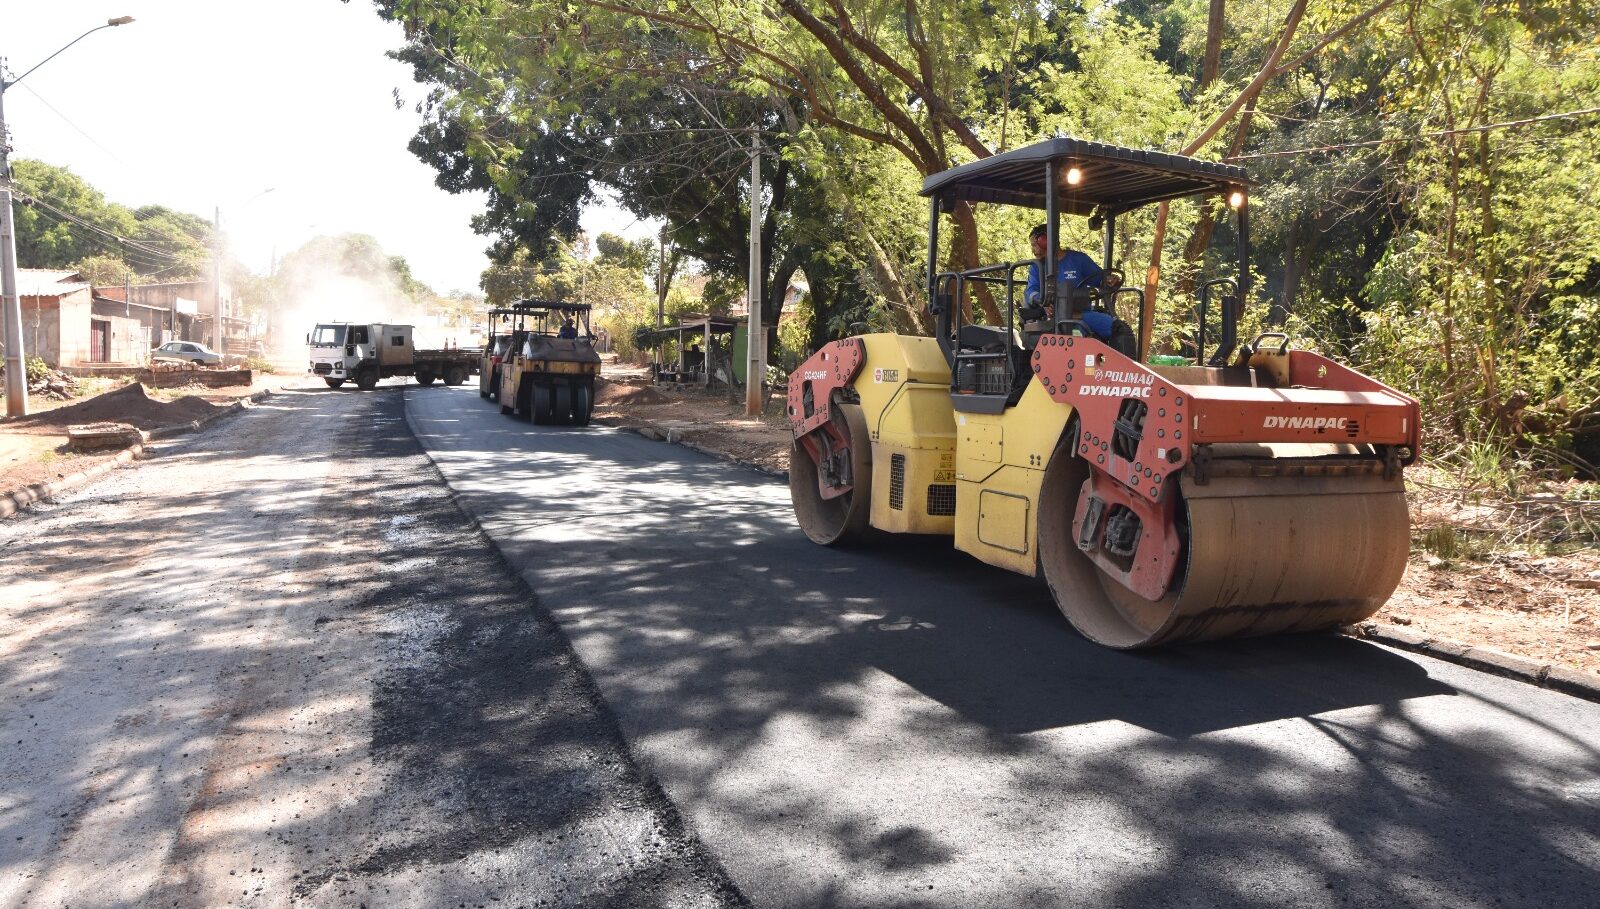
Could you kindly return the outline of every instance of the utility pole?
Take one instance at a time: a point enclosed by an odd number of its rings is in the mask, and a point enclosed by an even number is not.
[[[759,132],[752,132],[751,142],[750,217],[749,317],[747,335],[746,416],[758,416],[763,412],[765,397],[764,383],[766,374],[764,343],[765,338],[762,323],[762,296],[761,237],[762,211]]]
[[[7,416],[14,418],[29,415],[20,301],[17,283],[17,268],[10,171],[8,158],[9,144],[4,115],[4,90],[10,84],[4,81],[4,67],[0,63],[0,292],[4,310],[5,365]]]
[[[212,335],[212,349],[219,354],[226,355],[223,347],[222,310],[222,238],[220,224],[220,205],[214,208],[213,234],[214,256],[214,310],[215,318]]]
[[[17,266],[9,159],[10,145],[4,114],[4,92],[88,35],[103,28],[125,25],[135,20],[130,16],[111,18],[103,25],[90,29],[14,79],[5,79],[3,61],[0,61],[0,306],[4,311],[5,365],[7,416],[14,418],[28,416],[28,407],[20,300],[17,284]]]
[[[664,300],[668,290],[665,268],[667,257],[665,249],[669,230],[668,225],[664,223],[661,229],[658,245],[658,272],[656,280],[656,291],[657,301],[655,325],[655,344],[653,352],[653,375],[658,376],[661,369],[664,350],[662,331],[664,323]]]

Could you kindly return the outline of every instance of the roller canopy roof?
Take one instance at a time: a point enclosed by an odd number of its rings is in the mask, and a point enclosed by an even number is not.
[[[953,168],[925,178],[921,195],[939,197],[945,204],[956,201],[987,202],[1045,208],[1045,164],[1053,160],[1060,163],[1058,201],[1062,213],[1088,215],[1098,208],[1114,214],[1154,202],[1250,185],[1245,168],[1154,151],[1133,149],[1069,138],[1055,138]],[[1068,167],[1078,166],[1083,176],[1077,186],[1064,183]]]
[[[573,312],[588,311],[592,308],[591,304],[532,299],[526,299],[514,303],[509,311],[524,311],[551,310]]]

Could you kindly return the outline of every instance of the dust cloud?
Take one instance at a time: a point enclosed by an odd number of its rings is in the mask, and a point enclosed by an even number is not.
[[[408,324],[414,326],[414,345],[419,349],[474,346],[476,338],[469,334],[469,326],[455,324],[447,315],[419,302],[397,276],[388,258],[375,249],[372,255],[354,254],[348,246],[312,242],[284,259],[276,276],[276,304],[271,312],[270,350],[274,358],[303,360],[306,353],[306,336],[317,324],[333,322]],[[431,297],[433,292],[421,287],[420,293]]]

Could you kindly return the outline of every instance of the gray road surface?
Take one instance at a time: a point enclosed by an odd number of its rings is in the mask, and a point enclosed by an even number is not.
[[[407,395],[411,423],[467,509],[475,514],[565,630],[642,760],[754,904],[767,907],[1286,906],[1600,906],[1600,705],[1334,635],[1282,638],[1128,654],[1095,648],[1072,633],[1039,584],[957,555],[945,540],[898,539],[865,551],[831,551],[809,544],[792,524],[784,485],[689,451],[602,427],[542,428],[511,420],[466,388]]]
[[[459,508],[405,426],[400,388],[368,392],[318,390],[284,395],[32,513],[0,523],[0,907],[373,906],[721,907],[745,904],[649,779],[640,775],[612,720],[560,634]]]

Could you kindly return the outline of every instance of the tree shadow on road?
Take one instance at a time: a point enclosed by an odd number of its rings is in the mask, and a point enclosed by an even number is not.
[[[540,594],[670,791],[712,830],[712,843],[745,835],[772,855],[755,866],[807,890],[815,905],[1281,905],[1288,891],[1309,905],[1523,904],[1561,896],[1582,902],[1600,883],[1600,733],[1592,706],[1504,682],[1461,690],[1431,673],[1424,662],[1333,634],[1232,641],[1133,654],[1102,649],[1074,634],[1038,582],[983,565],[950,549],[948,539],[895,538],[853,551],[814,547],[792,526],[785,487],[713,459],[609,430],[553,431],[414,405],[411,417],[460,497]],[[941,886],[935,895],[897,897],[931,874]],[[1012,862],[969,839],[1004,837]]]

